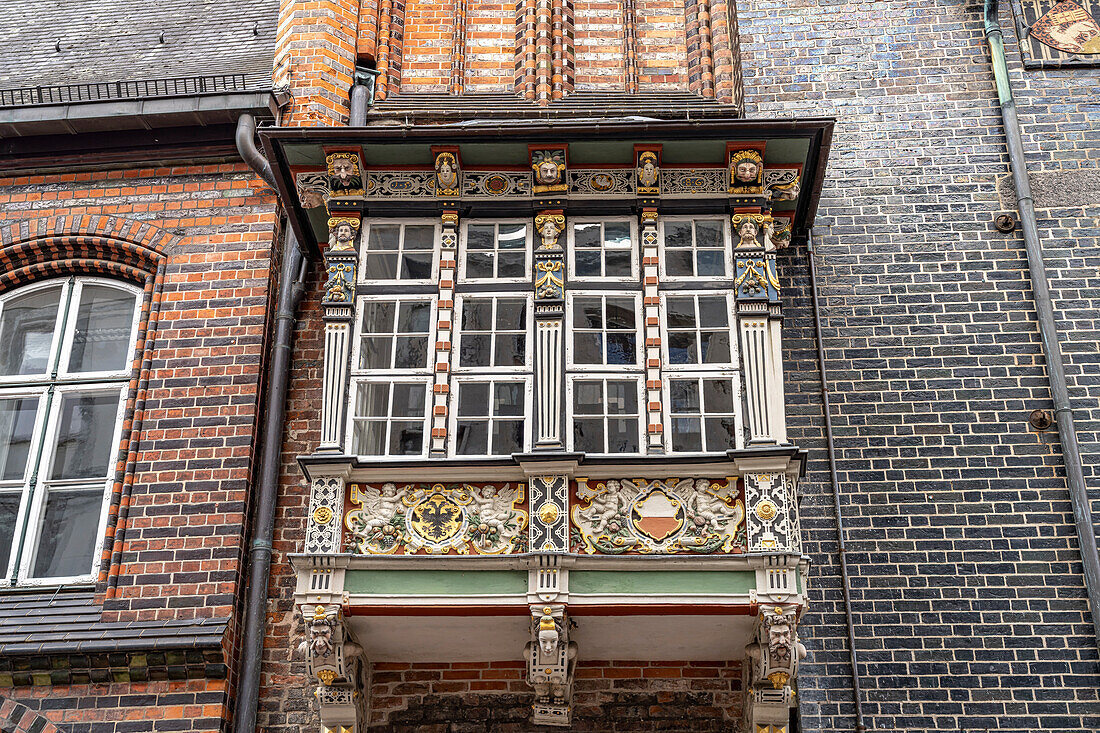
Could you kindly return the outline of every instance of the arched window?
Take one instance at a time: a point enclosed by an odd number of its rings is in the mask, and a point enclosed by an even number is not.
[[[136,339],[141,291],[125,284],[94,278],[51,279],[0,295],[0,571],[4,571],[4,584],[42,584],[93,580],[104,537],[107,505],[115,466]]]

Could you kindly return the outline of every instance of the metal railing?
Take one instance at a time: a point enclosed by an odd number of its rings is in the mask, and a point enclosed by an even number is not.
[[[160,98],[243,91],[256,87],[264,82],[258,75],[231,74],[227,75],[185,77],[145,80],[30,87],[0,90],[0,108],[48,105],[126,99]]]

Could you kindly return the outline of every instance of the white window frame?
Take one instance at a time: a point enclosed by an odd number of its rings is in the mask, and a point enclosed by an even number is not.
[[[518,418],[524,423],[524,441],[518,452],[530,452],[532,443],[532,434],[534,427],[532,404],[533,400],[533,381],[530,374],[512,374],[504,373],[499,375],[483,373],[456,375],[451,382],[457,389],[451,389],[452,399],[448,417],[449,453],[451,457],[464,459],[475,458],[479,456],[496,457],[507,457],[511,454],[499,454],[488,452],[481,454],[460,454],[457,449],[460,396],[463,385],[470,382],[495,384],[500,383],[519,383],[523,385],[523,412]],[[487,449],[491,449],[492,425],[497,420],[512,420],[517,418],[509,416],[494,416],[490,414],[487,419],[488,423],[488,442]]]
[[[577,416],[574,410],[574,388],[577,382],[603,381],[604,385],[603,395],[606,401],[606,381],[634,381],[637,391],[637,399],[638,449],[637,453],[592,453],[586,454],[594,456],[619,455],[644,455],[646,451],[647,409],[645,387],[642,375],[630,372],[617,372],[604,370],[598,373],[570,374],[566,381],[566,438],[570,451],[579,450],[575,446],[573,425]],[[604,442],[606,448],[607,438],[606,422],[611,416],[607,415],[606,410],[601,415],[589,414],[581,415],[582,419],[602,418],[604,422]]]
[[[373,373],[369,376],[355,376],[350,383],[348,413],[345,432],[345,444],[351,452],[354,448],[354,431],[357,419],[361,418],[355,412],[359,385],[367,383],[384,383],[391,386],[388,401],[389,414],[384,418],[387,424],[386,445],[389,446],[390,425],[395,419],[392,414],[393,394],[392,385],[397,384],[423,384],[425,388],[423,427],[423,442],[420,454],[370,454],[354,453],[358,457],[381,461],[399,461],[426,457],[430,448],[433,405],[433,377],[416,374],[380,376]],[[363,415],[362,419],[370,419]]]
[[[581,283],[590,283],[594,285],[601,282],[631,283],[639,281],[639,239],[637,222],[631,218],[607,217],[578,217],[569,220],[568,225],[568,276],[570,281]],[[603,228],[607,223],[625,223],[629,226],[631,246],[627,250],[630,254],[630,275],[610,277],[604,275],[596,276],[577,276],[576,267],[575,225],[592,224],[601,224],[601,244]],[[606,271],[606,259],[603,255],[608,251],[601,246],[598,250],[601,254],[601,271]],[[622,251],[622,248],[614,248],[609,251]]]
[[[697,216],[677,216],[659,217],[659,233],[660,273],[662,280],[677,282],[708,280],[732,281],[735,277],[734,262],[731,243],[730,222],[728,217],[696,215]],[[709,275],[671,275],[667,273],[667,264],[668,260],[665,241],[665,227],[666,223],[695,222],[699,221],[719,221],[722,225],[722,250],[725,269],[725,275],[720,277]],[[693,243],[690,251],[693,253],[693,270],[697,270],[698,264],[694,254],[699,250],[695,243],[695,229],[693,223]],[[671,248],[679,250],[683,248]]]
[[[50,279],[15,289],[0,296],[0,315],[8,302],[49,288],[60,288],[61,296],[53,332],[47,370],[40,374],[0,376],[0,398],[37,397],[38,401],[28,463],[20,482],[3,482],[5,493],[22,492],[14,529],[10,556],[0,587],[41,587],[93,582],[101,563],[118,448],[127,407],[127,392],[133,367],[144,297],[142,289],[128,283],[99,277],[72,276]],[[39,549],[40,525],[51,488],[81,487],[89,493],[95,492],[99,479],[52,481],[48,477],[55,455],[61,405],[65,395],[72,393],[109,393],[118,395],[118,404],[112,429],[111,454],[106,458],[107,473],[102,480],[101,507],[88,572],[76,575],[32,578],[30,574]],[[69,372],[68,367],[83,289],[90,284],[128,293],[135,299],[130,327],[128,357],[118,370]],[[56,378],[51,366],[56,364]]]
[[[662,399],[665,406],[664,419],[665,450],[670,454],[679,455],[691,455],[712,454],[716,452],[706,450],[705,445],[698,451],[690,451],[676,450],[673,446],[673,417],[698,417],[701,422],[701,444],[705,442],[705,426],[704,421],[709,414],[713,417],[727,416],[731,413],[707,413],[704,408],[702,390],[700,386],[700,410],[698,415],[683,413],[673,413],[671,398],[671,381],[676,380],[692,380],[698,384],[703,380],[731,380],[733,387],[733,416],[735,427],[734,444],[731,449],[742,449],[744,445],[744,416],[742,406],[742,394],[739,370],[734,369],[726,369],[706,372],[696,371],[666,374],[662,381]]]
[[[522,373],[532,371],[534,345],[534,306],[533,295],[529,293],[476,292],[460,294],[456,297],[455,322],[451,325],[454,336],[453,371],[457,373],[487,372]],[[500,299],[523,300],[526,308],[525,349],[525,357],[523,366],[461,366],[461,345],[466,333],[462,326],[465,305],[469,299],[478,300],[494,300],[494,319],[492,331],[474,331],[478,335],[488,334],[492,337],[497,333],[495,321],[496,303]],[[503,331],[500,333],[518,333],[518,331]],[[495,338],[493,344],[493,354],[495,357]]]
[[[736,324],[736,314],[733,309],[732,290],[723,290],[665,291],[660,292],[660,318],[662,369],[669,372],[710,372],[738,370],[740,362],[738,335]],[[669,325],[667,301],[668,297],[677,298],[692,298],[695,303],[696,315],[698,317],[698,297],[723,297],[726,302],[727,325],[726,330],[729,336],[730,362],[708,363],[672,363],[670,357],[670,337],[672,333],[687,333],[689,329],[671,329]],[[698,318],[697,324],[692,331],[695,335],[699,346],[699,334],[704,331],[717,331],[722,329],[714,328],[704,328],[698,325]]]
[[[388,374],[400,375],[431,374],[434,370],[436,362],[436,342],[438,331],[438,296],[431,294],[398,294],[375,294],[359,296],[357,300],[357,308],[352,348],[350,373],[357,376]],[[428,330],[425,334],[428,340],[426,360],[426,365],[421,368],[378,368],[360,367],[363,338],[368,335],[363,329],[365,314],[364,304],[378,302],[406,303],[411,302],[428,303],[430,308]],[[396,313],[393,336],[396,343],[396,337],[403,334],[397,333]],[[391,353],[391,364],[394,357]]]
[[[438,220],[427,218],[380,218],[376,219],[365,219],[359,247],[360,259],[358,267],[358,283],[372,285],[419,284],[430,284],[439,282],[440,262],[441,228]],[[368,246],[370,229],[375,226],[398,226],[400,231],[397,253],[398,258],[397,271],[400,275],[401,258],[405,251],[404,229],[408,226],[431,226],[433,230],[433,244],[431,249],[411,251],[431,253],[431,276],[427,278],[419,278],[367,279],[366,264],[369,251]]]
[[[505,219],[473,219],[462,222],[458,252],[458,279],[460,283],[473,285],[495,283],[530,283],[533,277],[532,268],[533,221],[529,219],[517,218]],[[471,278],[467,274],[468,231],[470,226],[507,225],[520,224],[525,226],[524,273],[522,277],[510,278],[495,277],[483,278]],[[494,252],[499,253],[500,247],[494,235]],[[496,270],[499,260],[494,265]]]
[[[642,295],[640,291],[632,290],[617,291],[613,290],[567,290],[564,326],[567,370],[582,372],[605,372],[609,370],[616,370],[623,374],[635,375],[645,370],[645,339],[644,322],[645,316],[642,304]],[[573,324],[574,302],[577,297],[583,297],[618,298],[632,298],[635,304],[635,346],[636,356],[634,364],[613,364],[601,363],[591,364],[575,362],[574,347],[575,329]],[[604,349],[604,359],[607,352],[606,333],[606,317],[604,317],[605,326],[601,332],[605,334]],[[606,314],[606,301],[602,311]],[[583,332],[593,332],[587,328]]]

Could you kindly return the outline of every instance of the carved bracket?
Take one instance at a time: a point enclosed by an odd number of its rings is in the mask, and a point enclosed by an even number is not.
[[[747,698],[745,708],[750,730],[785,731],[789,720],[789,709],[794,703],[792,683],[796,678],[799,661],[806,656],[806,649],[797,638],[797,608],[792,605],[763,606],[757,619],[753,640],[745,649],[747,659],[746,690]]]
[[[305,627],[305,637],[299,648],[305,659],[311,680],[318,684],[316,695],[320,708],[320,717],[325,731],[354,731],[368,721],[366,696],[368,671],[362,647],[355,642],[345,624],[340,606],[336,604],[313,605],[305,604],[298,608]]]
[[[524,657],[527,662],[527,681],[535,690],[535,701],[533,705],[533,724],[540,725],[569,726],[571,722],[571,702],[577,653],[577,643],[569,640],[572,623],[563,604],[531,605],[532,623],[532,641],[528,642],[524,650]]]

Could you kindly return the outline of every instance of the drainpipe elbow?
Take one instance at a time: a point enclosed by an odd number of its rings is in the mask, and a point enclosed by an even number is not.
[[[236,148],[241,157],[253,172],[272,188],[276,188],[276,180],[271,166],[269,162],[258,149],[255,142],[256,124],[255,118],[250,114],[244,113],[238,119],[235,135]]]

